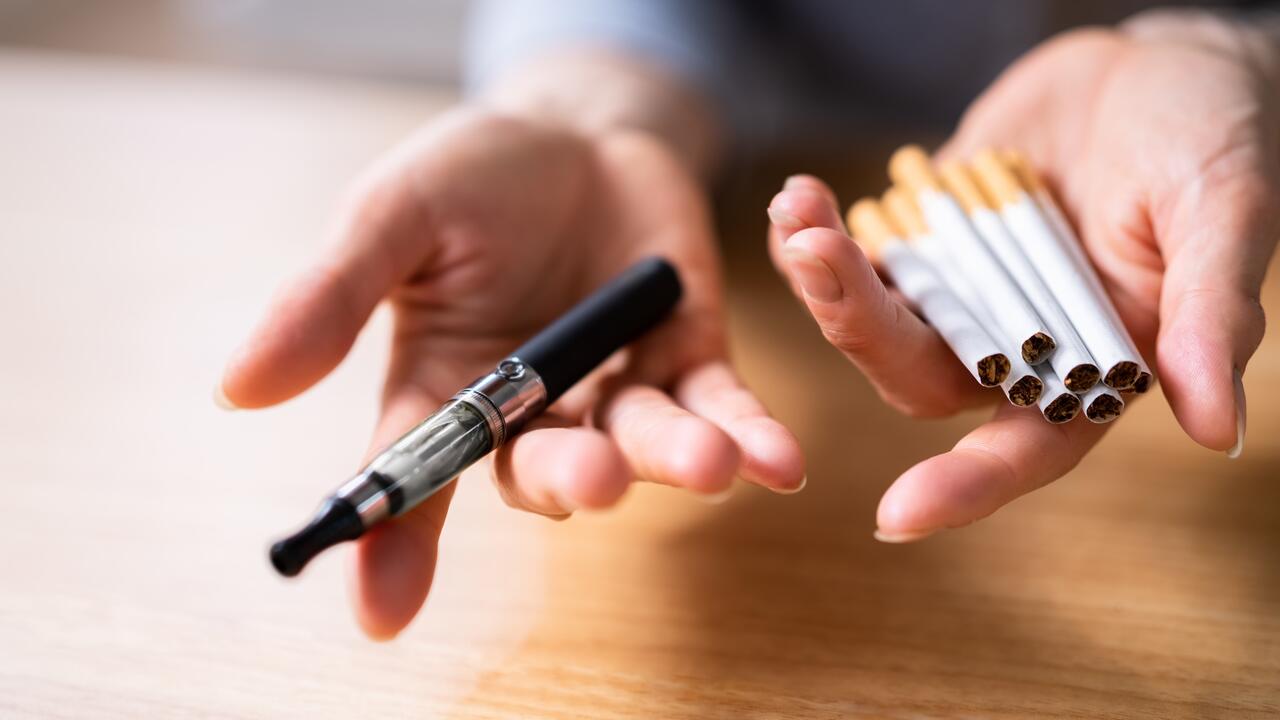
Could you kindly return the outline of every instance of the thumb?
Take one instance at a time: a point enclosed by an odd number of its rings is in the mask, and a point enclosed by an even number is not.
[[[1243,448],[1245,428],[1245,400],[1242,377],[1246,364],[1258,347],[1266,327],[1259,291],[1280,230],[1280,216],[1276,209],[1276,185],[1259,172],[1222,179],[1206,175],[1187,185],[1166,217],[1167,232],[1157,225],[1156,231],[1169,258],[1161,293],[1160,330],[1157,340],[1157,364],[1167,399],[1184,430],[1201,445],[1236,456]]]

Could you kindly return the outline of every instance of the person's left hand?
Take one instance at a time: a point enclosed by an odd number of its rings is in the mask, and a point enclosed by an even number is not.
[[[1051,40],[1016,63],[972,106],[940,157],[968,158],[983,147],[1011,147],[1023,150],[1060,196],[1124,321],[1151,363],[1179,422],[1191,438],[1209,448],[1237,455],[1244,443],[1245,403],[1241,377],[1265,330],[1259,290],[1280,229],[1280,108],[1280,62],[1274,41],[1256,30],[1205,14],[1154,13],[1133,19],[1119,30],[1078,30]],[[797,290],[829,340],[866,373],[889,403],[915,416],[945,415],[994,395],[981,393],[934,332],[888,292],[844,230],[833,194],[813,177],[793,178],[771,203],[770,245],[776,263]],[[992,420],[966,435],[951,451],[918,463],[897,479],[879,504],[877,536],[886,541],[907,541],[978,520],[1021,495],[1067,474],[1110,427],[1082,421],[1052,426],[1037,414],[1002,404]],[[923,367],[944,377],[931,385],[915,381]]]

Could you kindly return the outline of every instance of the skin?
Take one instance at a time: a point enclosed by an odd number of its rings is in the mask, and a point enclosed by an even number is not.
[[[215,393],[225,407],[266,408],[303,392],[337,366],[376,305],[386,302],[394,313],[394,334],[379,420],[369,454],[386,445],[583,295],[644,255],[663,254],[679,267],[687,293],[674,318],[573,390],[531,428],[495,455],[492,467],[497,488],[511,506],[554,517],[614,505],[634,480],[664,483],[711,497],[727,490],[736,476],[779,492],[794,492],[805,484],[799,444],[739,381],[727,360],[719,273],[705,191],[698,180],[712,171],[719,149],[714,121],[705,104],[674,79],[629,58],[573,51],[525,66],[476,103],[437,118],[375,165],[354,187],[334,223],[329,248],[284,288],[228,365]],[[1016,65],[977,103],[944,153],[962,156],[990,143],[1023,148],[1061,194],[1122,313],[1156,366],[1164,390],[1189,435],[1209,447],[1226,450],[1238,438],[1233,383],[1262,336],[1258,290],[1276,235],[1274,72],[1270,41],[1250,36],[1245,50],[1230,41],[1240,30],[1191,16],[1171,20],[1154,16],[1118,32],[1090,31],[1055,39]],[[943,416],[983,400],[939,338],[887,289],[845,232],[833,193],[816,178],[792,177],[770,207],[770,253],[831,341],[876,383],[885,401],[914,416]],[[880,539],[902,542],[973,521],[1070,470],[1106,429],[1081,422],[1056,427],[1003,408],[949,453],[924,461],[899,478],[885,495],[877,517]],[[355,618],[372,638],[390,638],[407,625],[428,595],[451,489],[360,539],[350,577]],[[890,346],[942,376],[931,386],[912,385]]]
[[[434,120],[371,169],[355,186],[334,224],[331,246],[284,288],[241,348],[232,357],[217,388],[220,403],[237,408],[262,408],[286,401],[320,380],[342,360],[375,307],[386,302],[394,314],[394,332],[379,421],[368,454],[389,444],[578,300],[642,257],[661,254],[680,271],[686,292],[673,317],[567,394],[525,432],[494,454],[493,477],[503,498],[514,507],[554,517],[613,506],[635,480],[662,483],[713,498],[729,490],[736,477],[779,492],[794,492],[805,482],[799,443],[739,381],[727,358],[719,269],[708,207],[696,175],[713,153],[696,121],[648,113],[653,108],[678,107],[673,81],[607,57],[554,65],[514,82],[479,106],[459,108]],[[402,630],[422,606],[431,586],[438,543],[453,486],[359,539],[350,585],[355,617],[370,638],[386,639]],[[559,113],[574,108],[583,83],[593,82],[631,93],[592,113]],[[587,74],[574,82],[574,66]]]
[[[1205,15],[1157,13],[1140,16],[1116,30],[1091,29],[1067,33],[1037,48],[1005,72],[973,106],[938,156],[964,158],[987,146],[1022,149],[1055,189],[1125,322],[1154,369],[1176,417],[1190,437],[1207,448],[1238,454],[1243,442],[1245,409],[1241,375],[1265,332],[1259,291],[1280,230],[1280,94],[1274,41],[1259,30]],[[933,331],[899,302],[846,234],[831,191],[814,177],[794,177],[771,204],[770,252],[827,337],[873,380],[886,401],[914,417],[942,416],[984,401]],[[1056,426],[1002,403],[992,419],[962,438],[952,451],[921,461],[896,480],[883,497],[877,515],[879,539],[899,543],[970,523],[1069,472],[1111,426],[1077,422]],[[921,386],[907,380],[913,373],[951,368],[935,385]]]

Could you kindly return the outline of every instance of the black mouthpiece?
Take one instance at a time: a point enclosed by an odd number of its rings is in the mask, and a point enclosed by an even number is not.
[[[282,576],[293,577],[300,573],[307,563],[322,551],[339,543],[358,538],[364,531],[364,526],[355,508],[345,500],[331,497],[320,509],[308,525],[293,535],[273,544],[269,554],[272,565]]]
[[[636,263],[579,303],[515,351],[514,355],[534,368],[541,377],[547,390],[546,404],[551,404],[563,393],[617,350],[640,337],[670,315],[682,296],[682,286],[675,268],[663,258],[649,257]]]

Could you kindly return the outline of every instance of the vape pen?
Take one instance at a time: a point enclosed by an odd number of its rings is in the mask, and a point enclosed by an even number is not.
[[[495,369],[456,393],[446,404],[383,451],[325,501],[307,527],[270,547],[270,562],[284,576],[295,576],[316,555],[333,545],[356,538],[376,524],[416,506],[456,478],[465,469],[513,437],[529,421],[612,354],[659,323],[673,310],[683,291],[675,269],[665,260],[650,257],[637,263],[579,303],[499,363]]]

